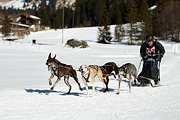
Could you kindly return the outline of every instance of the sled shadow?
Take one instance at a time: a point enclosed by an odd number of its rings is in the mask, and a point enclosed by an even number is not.
[[[71,92],[70,94],[64,93],[60,91],[49,90],[45,90],[33,89],[26,89],[24,90],[28,93],[35,93],[49,95],[51,93],[60,93],[60,95],[66,96],[68,95],[81,96],[79,95],[83,93]]]

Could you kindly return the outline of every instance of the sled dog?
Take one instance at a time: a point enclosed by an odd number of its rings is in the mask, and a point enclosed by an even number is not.
[[[69,77],[75,78],[74,79],[77,83],[79,87],[79,88],[82,92],[82,89],[78,80],[76,71],[75,71],[71,65],[67,65],[60,62],[56,59],[56,54],[52,59],[51,57],[51,53],[50,53],[47,60],[46,64],[48,67],[48,69],[51,73],[51,75],[49,79],[49,85],[52,85],[52,78],[55,76],[57,76],[57,80],[50,89],[51,90],[53,90],[57,83],[60,81],[61,77],[64,77],[64,81],[67,86],[69,87],[69,91],[66,93],[69,94],[71,90],[71,86],[69,82]]]
[[[128,63],[123,65],[119,68],[118,78],[119,76],[119,85],[117,94],[121,93],[120,92],[120,86],[122,79],[122,77],[127,78],[129,81],[129,92],[131,92],[131,86],[132,76],[134,77],[134,81],[133,81],[135,85],[137,81],[136,76],[137,78],[137,70],[134,64]]]
[[[87,82],[91,82],[92,84],[92,89],[94,93],[95,91],[95,76],[97,75],[99,79],[103,84],[105,87],[105,85],[103,77],[102,71],[99,66],[95,65],[88,65],[90,66],[85,65],[81,65],[79,68],[80,73],[81,71],[82,79],[86,88],[87,93],[87,97],[88,95],[89,97],[88,86]]]
[[[107,63],[102,66],[101,65],[101,69],[103,73],[103,77],[106,77],[105,83],[106,85],[106,89],[102,92],[104,92],[108,91],[109,77],[109,76],[113,75],[115,79],[116,77],[116,76],[118,73],[119,69],[117,65],[115,65],[117,64],[113,62],[109,62]]]

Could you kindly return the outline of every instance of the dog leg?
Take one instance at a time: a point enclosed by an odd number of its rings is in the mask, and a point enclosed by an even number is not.
[[[71,88],[71,86],[69,82],[69,75],[65,75],[67,76],[64,76],[64,80],[65,84],[69,87],[69,92],[68,90],[67,94],[70,94]]]
[[[131,74],[127,74],[129,75],[129,93],[131,93],[131,85],[132,87],[131,81],[132,79]]]
[[[95,91],[95,77],[94,79],[95,75],[94,77],[90,77],[91,80],[90,81],[92,85],[92,92],[95,93],[98,91]]]
[[[113,72],[112,74],[116,80],[116,76]]]
[[[95,93],[98,91],[95,91],[95,82],[92,82],[92,92]]]
[[[97,75],[99,79],[103,84],[103,87],[106,89],[102,92],[106,92],[108,89],[108,81],[106,85],[106,83],[103,77],[103,76],[102,72],[99,72],[98,71]],[[96,82],[95,81],[95,78],[94,80],[95,75],[92,79],[91,77],[92,81]],[[99,70],[100,71],[100,67]]]
[[[55,89],[54,88],[60,80],[59,77],[57,80],[50,89],[51,90]]]
[[[103,92],[109,91],[108,90],[109,79],[107,75],[106,80],[104,80],[105,82],[105,87],[106,87]]]
[[[118,92],[115,94],[119,94],[120,92],[120,86],[122,79],[122,75],[118,75],[119,79],[119,81]]]
[[[86,88],[87,94],[87,98],[89,96],[88,87],[87,81],[82,77],[82,79]]]
[[[78,79],[77,77],[77,73],[74,71],[72,75],[74,79],[78,85],[79,86],[79,90],[83,91],[83,89],[82,89]]]
[[[134,75],[134,79],[135,85],[140,84],[137,79],[137,75]]]
[[[54,75],[52,73],[49,79],[49,85],[52,85],[52,80],[54,77]]]
[[[79,87],[79,90],[83,91],[83,89],[81,87],[80,82],[79,84],[77,77],[75,80],[77,83]]]
[[[129,93],[131,93],[131,85],[132,87],[131,82],[131,78],[129,81]]]

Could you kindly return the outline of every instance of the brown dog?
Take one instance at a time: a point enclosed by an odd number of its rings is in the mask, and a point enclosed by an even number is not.
[[[75,81],[76,81],[78,85],[80,90],[82,91],[82,89],[78,80],[76,71],[75,71],[71,65],[67,65],[60,62],[56,59],[55,60],[56,54],[52,59],[51,57],[51,53],[50,53],[47,61],[46,64],[48,66],[48,70],[51,71],[51,75],[49,79],[49,85],[52,85],[52,81],[51,79],[55,76],[53,75],[57,76],[57,80],[53,85],[51,88],[52,91],[56,85],[60,80],[60,78],[64,76],[64,81],[69,88],[69,91],[66,93],[69,94],[71,90],[71,86],[69,82],[69,77],[73,77]]]
[[[108,91],[109,77],[109,76],[113,75],[114,77],[115,78],[116,78],[115,74],[116,76],[119,72],[119,69],[117,65],[115,64],[117,63],[111,62],[107,62],[107,63],[100,67],[103,73],[103,77],[106,77],[106,82],[105,80],[106,88],[103,92],[104,92]]]
[[[89,96],[88,87],[87,81],[88,83],[89,81],[93,84],[92,85],[93,92],[95,92],[95,76],[97,75],[99,79],[103,84],[105,86],[104,80],[103,77],[102,71],[99,66],[95,65],[91,65],[89,66],[85,65],[81,65],[79,69],[79,70],[81,73],[83,81],[87,91],[87,96]]]

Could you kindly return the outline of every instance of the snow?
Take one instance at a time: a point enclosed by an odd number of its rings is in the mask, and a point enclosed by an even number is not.
[[[36,4],[37,8],[39,5],[39,3],[35,2],[36,1],[35,0],[31,2],[27,3],[25,3],[29,5],[25,7],[27,8],[23,8],[25,1],[26,0],[10,0],[7,2],[0,1],[0,7],[1,5],[3,9],[5,7],[8,8],[14,7],[12,8],[16,9],[31,9],[33,6],[34,1]],[[74,0],[66,0],[68,4],[69,3],[71,5],[76,1]],[[39,1],[41,2],[43,0]]]
[[[155,5],[151,7],[148,9],[153,10],[157,8],[157,5]]]
[[[36,19],[39,20],[41,18],[31,15],[30,14],[30,18]]]
[[[107,62],[116,62],[119,66],[128,62],[135,64],[138,69],[140,61],[139,51],[140,46],[130,46],[119,44],[99,44],[96,42],[97,34],[97,27],[92,27],[88,28],[84,28],[64,29],[64,40],[62,45],[62,30],[54,30],[35,32],[24,38],[13,42],[0,40],[0,101],[0,118],[3,120],[41,120],[39,119],[46,120],[84,120],[82,119],[91,120],[135,120],[133,119],[142,120],[179,120],[180,118],[180,87],[179,76],[180,66],[179,61],[180,57],[179,44],[166,41],[159,41],[164,45],[166,52],[161,64],[161,84],[164,86],[153,88],[151,86],[143,87],[132,86],[132,93],[129,92],[127,79],[123,79],[120,95],[116,95],[118,84],[118,79],[116,80],[112,77],[110,77],[109,88],[109,92],[105,93],[102,92],[103,86],[96,76],[96,87],[97,93],[92,93],[91,84],[89,84],[90,97],[86,98],[86,92],[85,87],[82,81],[81,74],[77,72],[79,80],[84,91],[79,90],[77,85],[71,77],[70,82],[72,86],[71,94],[67,96],[68,88],[62,79],[55,88],[54,91],[50,91],[49,81],[50,73],[45,64],[50,51],[52,56],[57,55],[57,59],[64,63],[73,65],[77,70],[80,65],[84,64],[88,65],[92,64],[101,66]],[[66,40],[73,38],[80,40],[85,40],[90,47],[85,49],[80,49],[76,48],[74,49],[65,47]],[[35,39],[37,43],[41,43],[43,45],[32,45],[32,40]],[[114,31],[114,26],[112,26],[111,31]],[[175,52],[174,45],[177,48]],[[53,83],[55,82],[56,78],[54,78]],[[141,71],[141,65],[139,72]]]
[[[14,7],[12,8],[17,9],[21,8],[19,9],[23,8],[24,2],[23,0],[11,0],[11,1],[4,3],[5,2],[0,2],[0,6],[9,8],[10,7]]]
[[[15,23],[11,22],[12,25],[16,25],[29,28],[31,26],[29,25],[17,23]]]

